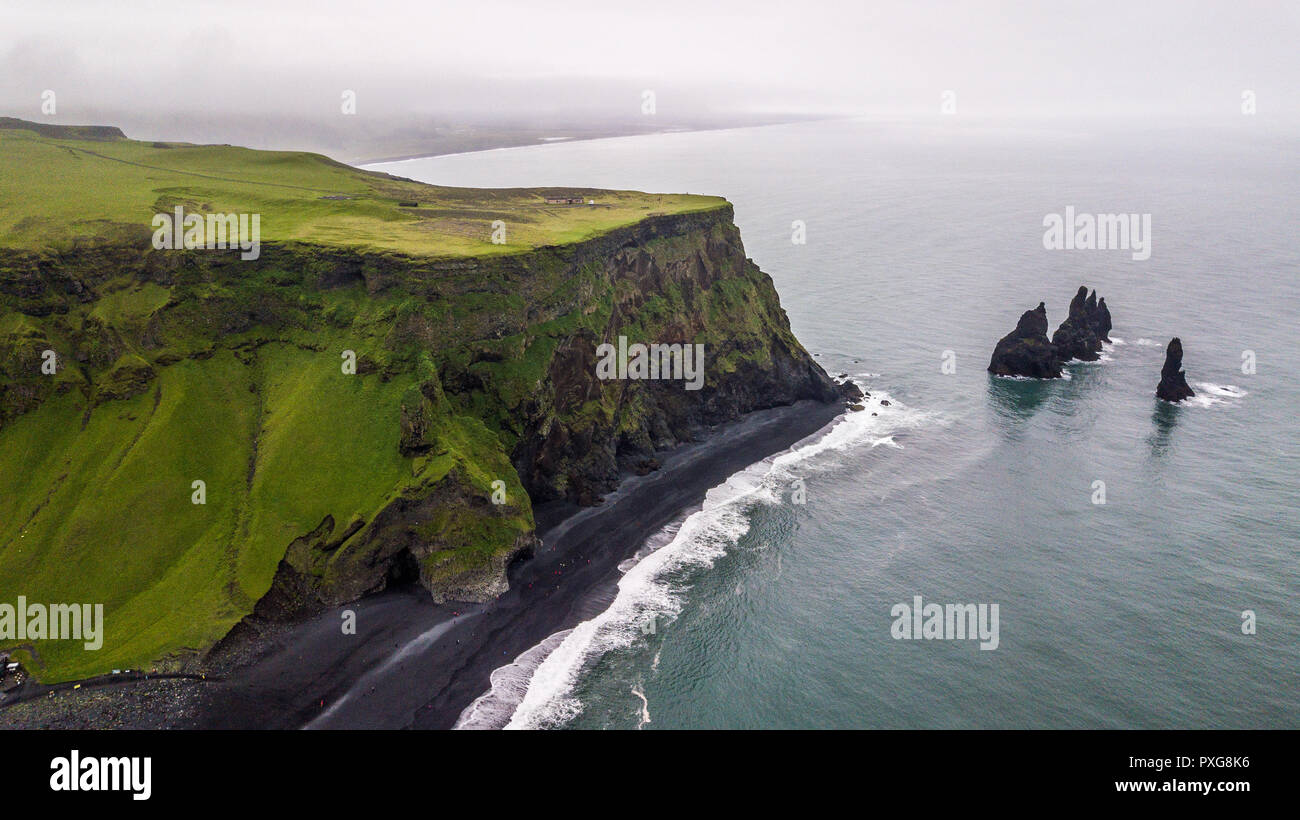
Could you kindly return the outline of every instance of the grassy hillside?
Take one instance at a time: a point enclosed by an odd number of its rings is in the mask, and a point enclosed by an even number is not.
[[[103,649],[93,652],[72,641],[6,642],[38,677],[55,682],[125,667],[185,667],[256,608],[277,615],[356,599],[412,572],[437,599],[484,600],[503,591],[505,564],[533,544],[532,498],[595,499],[642,457],[755,407],[826,395],[828,380],[794,339],[769,278],[748,261],[724,199],[599,191],[583,192],[609,208],[544,206],[542,190],[483,191],[439,188],[356,171],[318,156],[211,146],[157,147],[104,132],[0,130],[0,602],[103,603],[107,622]],[[667,382],[599,382],[594,375],[594,346],[621,334],[636,340],[703,342],[709,354],[705,389],[693,394]],[[149,244],[151,214],[179,202],[194,210],[262,213],[263,254],[254,262],[227,251],[154,251]],[[490,244],[490,221],[511,225],[507,247]],[[195,481],[204,481],[206,504],[193,504]],[[55,354],[56,372],[42,372],[47,350]],[[355,374],[341,365],[354,352]]]
[[[79,241],[120,241],[123,236],[150,235],[153,215],[183,205],[188,211],[210,213],[260,213],[262,241],[301,241],[433,256],[482,256],[583,240],[635,222],[651,213],[681,213],[718,207],[726,203],[716,197],[563,188],[597,205],[546,205],[545,195],[558,189],[469,189],[432,186],[351,168],[314,153],[260,151],[224,145],[144,142],[120,138],[86,139],[84,129],[44,130],[67,137],[37,134],[35,124],[0,118],[0,248],[69,247]],[[492,222],[506,222],[506,243],[492,243]],[[419,202],[418,208],[399,207],[398,202]]]
[[[418,380],[414,373],[344,375],[338,351],[358,347],[364,371],[380,342],[359,326],[293,330],[276,339],[257,332],[228,336],[220,346],[177,324],[175,344],[156,350],[134,346],[102,370],[71,365],[57,375],[68,388],[0,427],[0,583],[10,604],[18,593],[35,602],[103,602],[108,616],[104,650],[86,653],[76,642],[45,642],[34,669],[53,678],[77,678],[116,667],[145,665],[172,653],[200,650],[215,642],[265,594],[288,545],[330,516],[340,525],[368,521],[404,493],[415,493],[460,469],[459,484],[487,499],[493,480],[505,480],[510,504],[485,517],[517,535],[531,530],[531,509],[501,445],[474,418],[440,412],[439,450],[408,458],[400,452],[402,402]],[[123,286],[80,316],[32,321],[42,349],[76,349],[59,331],[96,324],[98,313],[112,313],[123,328],[159,310],[149,296],[154,286]],[[476,550],[498,551],[502,540],[486,540],[428,563],[428,577],[454,576],[449,560],[474,571]],[[157,373],[143,385],[118,383],[123,361],[135,358]],[[205,482],[206,504],[193,504],[195,480]],[[188,345],[199,349],[171,362]]]

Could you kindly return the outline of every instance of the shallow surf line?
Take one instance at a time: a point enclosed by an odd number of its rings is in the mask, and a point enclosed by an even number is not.
[[[1203,391],[1212,395],[1228,398],[1240,398],[1249,394],[1248,391],[1234,385],[1221,385],[1210,382],[1194,382],[1195,386]]]
[[[790,474],[791,468],[820,455],[884,443],[895,449],[903,449],[891,437],[898,430],[916,426],[934,417],[892,401],[887,393],[878,392],[865,401],[866,410],[842,414],[816,432],[789,447],[737,471],[707,492],[703,504],[650,535],[635,557],[624,562],[613,602],[600,614],[561,633],[556,633],[491,674],[492,687],[463,711],[454,728],[540,728],[561,725],[580,714],[582,705],[570,695],[590,662],[613,650],[629,646],[642,635],[642,624],[649,618],[673,618],[681,609],[684,590],[676,588],[666,577],[675,569],[710,566],[750,529],[745,502],[778,503],[775,481]],[[647,552],[646,548],[657,541],[662,545]]]
[[[500,728],[508,721],[523,698],[535,670],[556,647],[573,631],[563,629],[522,653],[511,663],[494,670],[490,676],[491,688],[473,701],[462,713],[453,728],[459,730],[476,730]]]
[[[1248,395],[1248,392],[1234,385],[1221,385],[1209,382],[1193,382],[1197,394],[1185,400],[1187,406],[1202,408],[1209,408],[1221,405],[1232,406],[1232,400],[1241,399]]]

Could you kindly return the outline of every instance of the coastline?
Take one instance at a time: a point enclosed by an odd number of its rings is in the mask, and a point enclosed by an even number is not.
[[[488,604],[434,604],[420,587],[394,589],[290,623],[245,619],[203,657],[183,661],[176,672],[101,676],[49,686],[33,684],[0,700],[0,726],[37,725],[65,728],[299,728],[310,724],[322,728],[451,728],[464,708],[489,689],[491,673],[531,647],[605,609],[617,591],[618,566],[665,524],[702,501],[706,492],[737,471],[789,447],[826,426],[842,412],[842,404],[803,401],[791,406],[770,408],[703,432],[701,439],[658,455],[662,468],[645,476],[625,475],[602,505],[583,509],[567,503],[539,505],[533,512],[542,545],[535,556],[508,567],[510,590]],[[729,130],[792,124],[781,122],[658,131]],[[356,634],[345,634],[340,626],[346,612],[356,614]],[[145,706],[167,693],[166,711],[154,715]],[[589,136],[577,139],[613,139],[631,135]],[[425,673],[411,673],[411,664],[425,667]]]
[[[319,614],[274,636],[249,664],[202,686],[193,728],[383,728],[450,729],[466,707],[490,688],[490,673],[557,632],[569,628],[601,611],[615,595],[620,563],[635,553],[645,539],[691,506],[701,503],[706,492],[734,473],[819,431],[842,413],[839,405],[802,401],[794,405],[757,411],[710,432],[704,439],[664,453],[659,470],[644,476],[629,476],[597,507],[543,505],[536,511],[542,543],[535,556],[509,567],[510,590],[487,604],[434,605],[420,588],[393,590]],[[339,627],[343,610],[356,612],[357,635],[343,636]]]
[[[467,706],[491,688],[491,673],[552,636],[604,611],[616,596],[621,563],[635,554],[645,540],[685,511],[702,503],[707,492],[736,472],[788,448],[828,426],[843,414],[842,405],[804,400],[792,405],[760,410],[706,432],[700,439],[660,454],[661,468],[644,476],[627,475],[602,504],[584,508],[563,501],[539,505],[534,512],[541,544],[535,555],[508,567],[509,590],[489,603],[436,605],[418,585],[393,589],[292,622],[242,623],[204,658],[200,676],[98,681],[77,689],[74,682],[30,690],[0,707],[2,728],[451,729]],[[344,634],[341,624],[347,611],[355,613],[356,634]]]

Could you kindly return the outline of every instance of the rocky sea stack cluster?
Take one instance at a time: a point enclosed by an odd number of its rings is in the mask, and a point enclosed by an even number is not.
[[[1081,286],[1070,304],[1067,318],[1060,326],[1052,337],[1052,342],[1063,362],[1073,359],[1084,361],[1094,361],[1099,360],[1103,342],[1109,342],[1109,332],[1112,326],[1109,311],[1103,298],[1099,300],[1095,291],[1089,293],[1086,287]]]
[[[1000,340],[994,351],[987,371],[996,375],[1035,378],[1061,378],[1063,365],[1070,360],[1095,361],[1100,358],[1103,342],[1108,342],[1112,323],[1110,313],[1104,299],[1098,299],[1096,292],[1081,286],[1070,304],[1069,314],[1049,340],[1047,335],[1048,323],[1045,305],[1042,301],[1036,308],[1022,314],[1015,330]]]
[[[1187,383],[1182,366],[1183,351],[1180,339],[1176,337],[1171,340],[1166,349],[1166,358],[1161,373],[1161,377],[1156,389],[1156,394],[1159,399],[1175,403],[1194,396],[1194,392]]]
[[[1095,290],[1090,292],[1086,286],[1081,286],[1071,301],[1068,315],[1049,340],[1047,335],[1048,323],[1045,303],[1040,302],[1037,307],[1022,314],[1015,329],[998,341],[988,367],[988,372],[1000,376],[1045,379],[1062,378],[1064,364],[1072,360],[1098,361],[1103,350],[1103,343],[1109,343],[1112,319],[1104,298],[1098,298]],[[1186,380],[1182,365],[1183,350],[1180,339],[1176,336],[1169,343],[1156,394],[1160,400],[1176,403],[1195,395]]]

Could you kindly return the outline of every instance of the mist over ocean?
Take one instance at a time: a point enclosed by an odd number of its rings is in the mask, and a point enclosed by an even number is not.
[[[1300,464],[1296,418],[1300,403],[1295,344],[1300,287],[1300,244],[1292,207],[1300,198],[1300,161],[1295,137],[1249,127],[983,126],[939,118],[928,124],[840,121],[566,143],[417,160],[371,167],[435,184],[498,187],[557,185],[719,194],[733,202],[748,254],[773,277],[796,334],[832,375],[848,373],[873,395],[867,410],[847,416],[828,434],[739,474],[630,560],[615,605],[499,676],[510,707],[481,715],[485,725],[646,728],[1300,728]],[[1041,300],[1054,330],[1081,283],[1105,296],[1115,324],[1102,362],[1069,364],[1067,380],[1043,383],[992,378],[985,371],[993,345]],[[1045,214],[1078,212],[1151,214],[1151,257],[1137,262],[1127,250],[1047,250],[1042,244]],[[926,603],[998,604],[999,646],[985,652],[972,640],[896,640],[891,609],[920,595]],[[1153,398],[1167,341],[1181,336],[1193,402],[1173,408]],[[806,225],[806,245],[790,241],[795,220]],[[1245,610],[1255,613],[1256,634],[1242,634]],[[1245,352],[1252,352],[1257,372],[1243,373]]]

